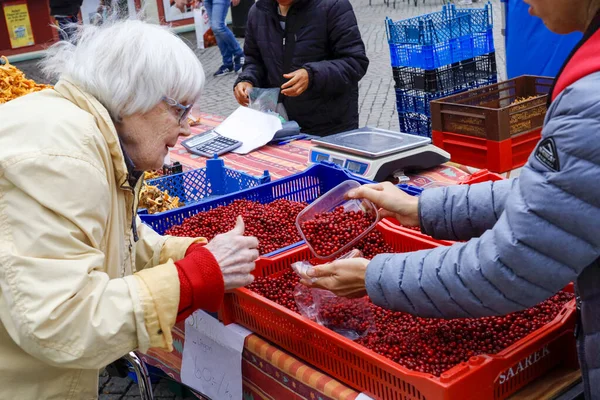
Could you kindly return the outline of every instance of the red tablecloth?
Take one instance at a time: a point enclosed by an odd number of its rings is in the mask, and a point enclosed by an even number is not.
[[[221,156],[228,167],[255,175],[262,175],[265,170],[269,171],[273,180],[303,171],[307,167],[309,150],[312,146],[310,141],[302,140],[283,145],[264,146],[246,155],[231,153]],[[466,179],[471,172],[457,164],[448,163],[431,169],[417,173],[407,174],[410,179],[409,183],[420,187],[432,182],[456,183]],[[188,169],[201,168],[205,166],[206,158],[189,153],[180,143],[182,139],[170,153],[171,162],[178,161]],[[201,124],[191,128],[195,134],[209,130],[219,125],[223,118],[208,114],[200,114]]]

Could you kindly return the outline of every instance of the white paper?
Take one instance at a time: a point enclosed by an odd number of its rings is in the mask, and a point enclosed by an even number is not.
[[[372,398],[363,393],[360,393],[356,398],[355,400],[373,400]]]
[[[279,118],[273,115],[254,110],[246,107],[241,106],[224,121],[214,131],[223,136],[242,142],[242,146],[232,151],[239,154],[246,154],[258,148],[263,146],[272,140],[278,130],[282,129],[282,124]]]
[[[185,339],[181,375],[181,382],[213,400],[234,400],[242,399],[242,373],[241,369],[242,353],[245,339],[251,332],[235,323],[225,326],[216,319],[202,311],[197,311],[186,320],[185,329]]]

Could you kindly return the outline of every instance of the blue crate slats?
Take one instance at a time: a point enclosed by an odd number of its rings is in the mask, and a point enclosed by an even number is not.
[[[492,7],[489,2],[483,9],[464,9],[458,8],[453,4],[443,6],[441,11],[403,20],[397,21],[386,18],[386,31],[389,43],[402,44],[430,45],[478,33],[485,32],[493,28],[493,20]]]
[[[409,112],[418,113],[431,117],[430,102],[434,100],[473,89],[492,84],[497,83],[497,79],[495,76],[491,76],[486,79],[479,79],[462,85],[452,90],[440,91],[433,93],[425,92],[418,90],[411,90],[395,89],[396,93],[396,103],[398,113],[405,113]]]
[[[399,122],[399,128],[400,132],[426,137],[431,137],[431,120],[428,116],[418,113],[406,113],[398,112]]]
[[[386,20],[386,27],[392,67],[411,67],[427,69],[433,69],[475,57],[487,54],[495,51],[492,26],[492,5],[488,3],[483,9],[456,9],[454,5],[446,6],[440,12],[428,14],[423,16],[395,22],[388,18]]]
[[[179,199],[187,205],[189,205],[208,200],[216,196],[220,196],[257,186],[261,184],[270,182],[270,174],[266,170],[263,175],[258,177],[226,167],[223,160],[215,156],[213,159],[208,159],[205,168],[196,169],[177,174],[169,175],[146,181],[146,185],[156,186],[162,191],[168,191],[169,195],[179,197]]]
[[[459,90],[465,87],[473,87],[477,85],[484,84],[488,81],[497,77],[497,70],[495,57],[495,53],[489,53],[489,54],[466,60],[446,66],[431,70],[427,70],[411,67],[393,67],[392,70],[396,89],[411,90],[418,90],[426,92],[435,93],[442,91]]]
[[[484,55],[495,51],[493,39],[493,33],[491,29],[487,31],[466,36],[431,45],[417,45],[389,43],[390,51],[390,55],[392,67],[412,67],[430,70],[475,57]]]
[[[362,184],[374,183],[362,177],[352,174],[346,170],[332,163],[323,162],[311,166],[304,171],[272,182],[263,184],[228,195],[158,214],[141,214],[140,219],[160,234],[164,234],[168,229],[176,225],[180,225],[186,219],[203,211],[207,211],[216,207],[229,205],[236,200],[243,199],[264,203],[268,203],[278,199],[285,199],[293,201],[310,203],[345,180],[354,180]],[[405,185],[400,188],[412,196],[420,193],[419,189],[409,185]],[[270,256],[277,254],[301,244],[301,242],[265,255]]]

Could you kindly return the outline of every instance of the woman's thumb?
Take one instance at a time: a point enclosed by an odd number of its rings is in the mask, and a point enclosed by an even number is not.
[[[241,215],[239,216],[238,216],[236,220],[236,224],[233,230],[237,233],[241,235],[243,235],[245,231],[245,224]]]

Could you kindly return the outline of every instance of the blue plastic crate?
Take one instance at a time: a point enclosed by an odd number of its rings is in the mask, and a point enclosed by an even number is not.
[[[215,156],[213,159],[208,159],[205,168],[196,169],[177,174],[165,176],[147,181],[147,185],[157,186],[162,191],[168,191],[169,195],[179,197],[179,199],[187,205],[191,205],[220,196],[236,192],[270,182],[270,175],[268,171],[264,172],[263,176],[256,177],[246,173],[225,167],[223,160]],[[145,214],[141,210],[139,214]]]
[[[411,89],[434,93],[451,90],[459,90],[466,86],[471,87],[479,84],[478,82],[488,81],[497,77],[497,68],[495,56],[495,51],[488,54],[469,59],[432,70],[425,70],[420,68],[408,67],[393,67],[392,70],[396,89],[411,90]]]
[[[492,5],[488,2],[483,9],[461,9],[452,4],[443,6],[441,11],[399,21],[393,21],[386,17],[386,30],[389,43],[400,44],[425,45],[431,45],[486,31],[492,29],[493,23]]]
[[[408,44],[401,44],[389,41],[390,55],[392,67],[412,67],[430,70],[487,54],[495,51],[493,37],[493,32],[491,28],[486,31],[475,33],[461,37],[451,39],[446,41],[428,45]]]
[[[396,89],[396,100],[397,110],[399,114],[404,113],[418,113],[431,117],[430,102],[433,100],[445,97],[483,86],[493,84],[497,82],[497,76],[491,76],[484,79],[482,78],[459,85],[451,90],[440,91],[433,93],[412,89],[410,90]]]
[[[197,204],[183,207],[163,213],[151,215],[140,215],[141,220],[160,234],[164,234],[171,226],[180,225],[186,219],[200,212],[231,204],[236,200],[243,199],[260,202],[266,204],[278,199],[285,199],[293,201],[310,203],[345,180],[354,180],[362,184],[374,183],[362,177],[352,174],[346,170],[332,163],[324,162],[309,167],[304,171],[284,178],[252,188]],[[299,242],[263,256],[271,256],[303,244]]]
[[[399,121],[399,130],[404,133],[427,137],[431,137],[431,120],[428,116],[418,113],[398,113]]]
[[[405,192],[413,196],[420,196],[420,195],[424,189],[421,188],[416,186],[405,184],[398,184],[397,187],[398,187]]]

